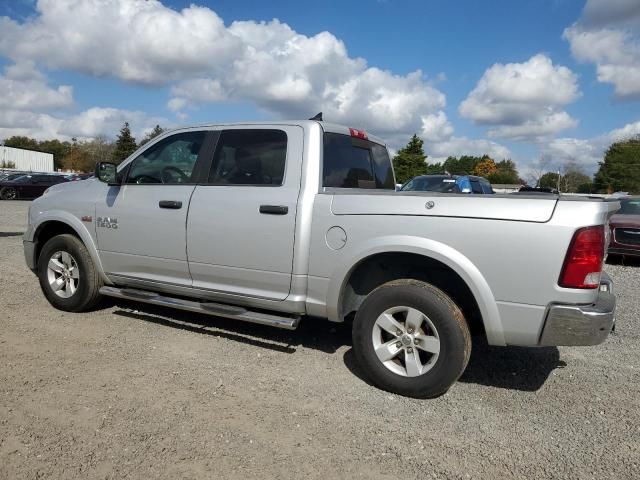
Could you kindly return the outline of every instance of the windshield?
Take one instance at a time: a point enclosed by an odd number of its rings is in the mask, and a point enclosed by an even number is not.
[[[621,214],[636,215],[640,215],[640,198],[621,200],[621,209],[617,213]]]
[[[450,177],[430,176],[425,176],[423,177],[416,177],[411,180],[402,187],[400,191],[428,191],[446,193],[460,193],[460,190],[456,184],[456,180]]]

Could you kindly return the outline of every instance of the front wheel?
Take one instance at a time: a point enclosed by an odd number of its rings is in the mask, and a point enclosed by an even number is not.
[[[13,200],[17,198],[17,192],[15,188],[13,187],[6,187],[0,190],[0,199],[5,200]]]
[[[405,396],[420,398],[431,398],[444,394],[464,372],[471,353],[471,339],[468,326],[460,309],[444,292],[427,283],[408,279],[389,282],[382,285],[369,294],[356,314],[353,327],[353,347],[357,360],[373,383],[382,389]]]
[[[38,275],[42,291],[48,300],[55,308],[66,311],[77,312],[88,310],[100,300],[99,289],[103,284],[85,245],[74,235],[64,234],[53,237],[46,242],[38,258]]]

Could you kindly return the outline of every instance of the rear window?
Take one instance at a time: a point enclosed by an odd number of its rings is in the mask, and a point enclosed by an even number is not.
[[[416,177],[411,180],[402,187],[401,191],[426,191],[446,193],[460,193],[460,190],[454,178],[448,177],[443,177],[435,176],[433,177],[427,176]]]
[[[347,188],[389,189],[394,191],[395,187],[392,166],[386,148],[376,143],[342,134],[330,133],[324,133],[323,171],[323,187]]]

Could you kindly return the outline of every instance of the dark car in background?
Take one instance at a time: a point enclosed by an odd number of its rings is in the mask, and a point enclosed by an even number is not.
[[[0,181],[0,200],[26,199],[37,198],[43,194],[46,189],[54,185],[68,181],[64,176],[60,175],[36,174],[24,174],[10,180]]]
[[[634,256],[640,257],[640,196],[629,196],[620,198],[621,209],[610,218],[611,237],[608,252],[611,255]]]
[[[489,181],[482,177],[466,175],[421,175],[413,178],[401,187],[399,191],[425,191],[445,193],[480,194],[495,194]]]

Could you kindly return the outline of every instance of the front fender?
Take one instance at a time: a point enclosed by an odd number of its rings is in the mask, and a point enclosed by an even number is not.
[[[47,223],[52,222],[60,222],[70,227],[78,236],[84,244],[88,251],[94,264],[103,280],[104,284],[111,284],[104,272],[100,258],[98,254],[94,239],[87,227],[80,219],[68,211],[60,210],[48,210],[38,214],[33,220],[24,236],[24,240],[32,242],[36,241],[38,234]]]
[[[476,266],[462,253],[448,245],[432,240],[420,237],[400,235],[391,235],[372,239],[363,243],[358,250],[353,262],[347,265],[340,265],[331,273],[327,298],[327,317],[333,321],[341,321],[339,310],[341,295],[352,272],[363,260],[376,254],[389,253],[408,253],[421,255],[439,261],[452,269],[464,280],[474,296],[481,313],[488,341],[491,345],[506,345],[499,311],[494,296],[488,283]]]

